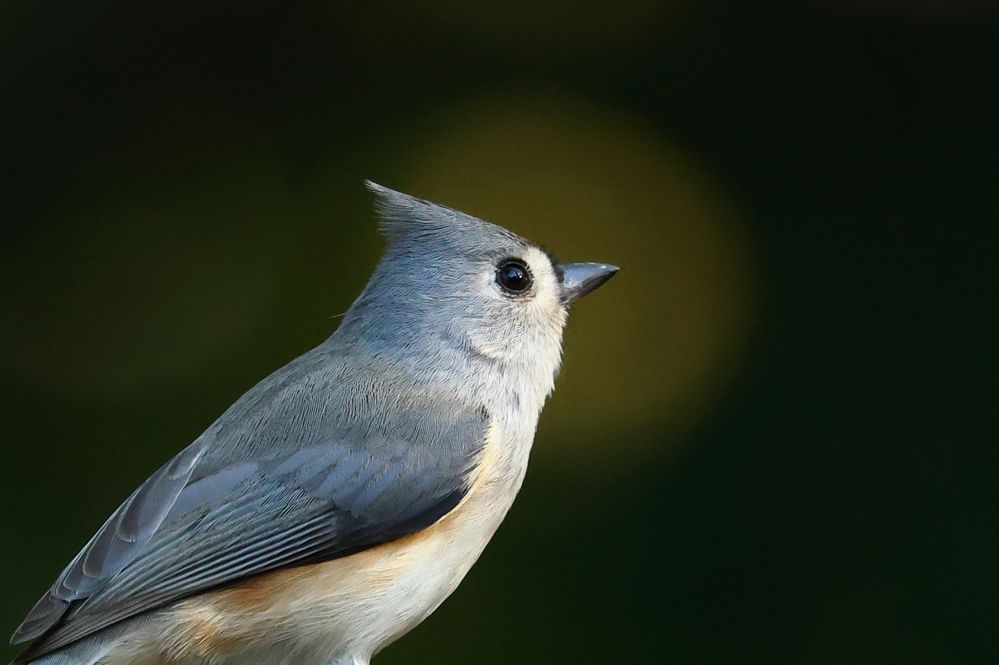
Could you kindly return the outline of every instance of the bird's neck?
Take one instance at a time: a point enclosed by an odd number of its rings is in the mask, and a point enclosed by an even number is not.
[[[469,406],[485,406],[489,411],[498,414],[503,413],[522,422],[535,423],[552,388],[560,363],[560,345],[555,345],[553,352],[533,356],[514,352],[494,353],[487,349],[477,348],[473,342],[448,330],[402,323],[395,325],[365,325],[362,319],[346,320],[325,344],[351,353],[360,362],[374,363],[395,375],[397,381],[410,384],[409,389],[438,394],[446,393],[447,397],[458,402],[473,402]]]

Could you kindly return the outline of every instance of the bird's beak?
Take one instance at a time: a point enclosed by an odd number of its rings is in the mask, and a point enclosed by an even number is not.
[[[563,277],[561,289],[563,304],[568,304],[589,293],[605,283],[618,272],[619,268],[613,265],[598,263],[573,263],[562,267]]]

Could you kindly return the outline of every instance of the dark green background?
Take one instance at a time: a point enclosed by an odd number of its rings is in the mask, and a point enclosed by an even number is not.
[[[60,2],[1,0],[0,10],[0,380],[3,630],[9,631],[116,504],[259,378],[322,339],[362,285],[379,252],[363,177],[444,201],[540,238],[558,251],[623,264],[621,276],[580,307],[569,327],[566,371],[543,422],[525,489],[492,544],[458,592],[428,622],[381,655],[378,663],[988,663],[999,657],[999,518],[996,319],[999,249],[999,14],[971,3],[866,1],[610,3],[603,6],[540,0],[520,9],[429,2],[410,4]],[[669,206],[704,194],[729,233],[687,266],[672,239],[707,227]],[[676,372],[690,343],[718,326],[733,330],[704,346],[717,361]],[[717,280],[709,259],[724,245],[746,266]],[[575,193],[639,215],[588,214]],[[559,145],[576,146],[558,171],[531,165],[563,157]],[[697,329],[683,313],[714,302]],[[439,139],[471,116],[454,145]],[[574,204],[584,211],[566,222],[557,212]],[[586,227],[616,230],[599,243]]]

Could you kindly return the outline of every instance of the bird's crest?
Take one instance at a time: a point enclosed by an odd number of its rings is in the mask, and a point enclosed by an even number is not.
[[[431,237],[458,239],[469,234],[492,234],[499,233],[509,239],[520,241],[519,237],[503,228],[448,207],[393,190],[367,179],[364,184],[375,196],[375,209],[379,219],[379,230],[391,241],[403,238],[418,239]]]

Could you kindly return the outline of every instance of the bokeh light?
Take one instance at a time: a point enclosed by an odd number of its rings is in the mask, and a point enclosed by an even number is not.
[[[555,446],[538,452],[573,459],[561,446],[575,444],[577,451],[619,461],[639,461],[673,443],[712,407],[737,369],[754,318],[757,298],[752,243],[730,197],[716,181],[658,130],[640,118],[571,95],[532,88],[489,94],[457,102],[443,111],[421,133],[404,172],[403,188],[505,225],[548,247],[564,260],[593,260],[619,264],[623,270],[606,289],[577,304],[565,339],[566,360],[555,399],[545,413],[542,426]],[[657,451],[642,450],[634,433],[651,427],[657,429]],[[612,448],[594,444],[620,433],[621,444]],[[585,367],[586,381],[575,369]]]
[[[454,2],[358,3],[133,2],[101,0],[87,3],[0,2],[0,388],[3,603],[0,622],[9,631],[120,501],[258,380],[324,339],[363,286],[381,251],[365,177],[485,217],[543,243],[564,259],[620,263],[621,274],[574,309],[566,334],[564,371],[543,417],[524,487],[501,528],[459,590],[419,628],[378,656],[374,665],[653,662],[704,664],[845,663],[968,664],[999,663],[994,635],[999,604],[995,423],[999,142],[999,3],[974,0],[649,1],[584,4],[553,0],[503,6]],[[18,650],[1,647],[0,663]]]

